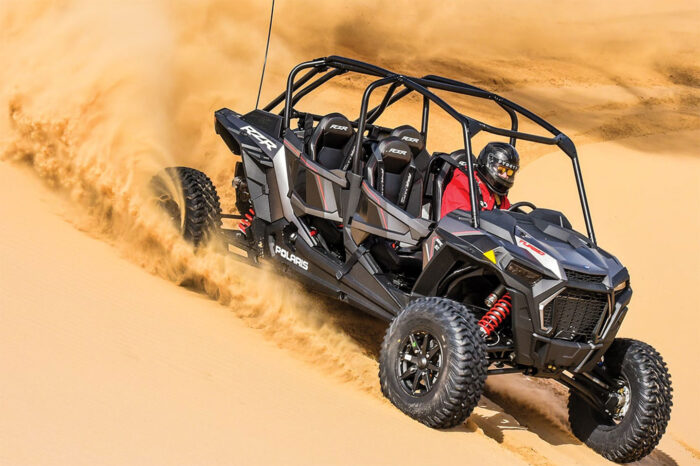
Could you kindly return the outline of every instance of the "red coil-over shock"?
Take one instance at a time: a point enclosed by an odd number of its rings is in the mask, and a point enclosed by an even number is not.
[[[246,218],[241,219],[239,223],[238,222],[238,227],[241,232],[245,234],[247,233],[247,229],[251,224],[253,220],[255,213],[253,208],[250,208],[248,213],[247,213],[243,216]]]
[[[491,308],[481,319],[478,324],[481,328],[487,338],[506,318],[510,314],[512,307],[511,298],[509,293],[505,293]]]

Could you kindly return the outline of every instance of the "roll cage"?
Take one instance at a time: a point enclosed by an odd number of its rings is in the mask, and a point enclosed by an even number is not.
[[[291,119],[309,116],[318,121],[323,115],[306,114],[293,109],[299,100],[335,77],[350,71],[380,78],[369,84],[363,95],[359,117],[352,123],[360,136],[356,140],[351,173],[361,177],[361,150],[365,132],[389,106],[414,92],[423,96],[421,132],[426,142],[431,102],[442,109],[460,123],[462,128],[470,191],[475,192],[476,186],[471,139],[481,131],[510,138],[510,143],[514,145],[520,139],[542,144],[556,145],[571,159],[588,236],[592,243],[596,245],[596,241],[576,148],[570,138],[551,124],[527,109],[503,97],[472,85],[436,75],[426,75],[420,78],[403,75],[363,62],[339,56],[330,56],[301,63],[294,67],[288,76],[286,89],[262,109],[271,112],[284,103],[278,114],[283,116],[283,131],[289,131]],[[493,101],[509,115],[511,128],[502,128],[490,125],[459,112],[430,90],[435,89]],[[551,137],[518,131],[518,115],[523,116],[550,133]],[[471,223],[474,228],[479,228],[480,210],[475,196],[471,196]],[[369,100],[374,91],[384,86],[388,87],[379,105],[369,110]],[[297,79],[298,74],[304,70],[308,71]]]

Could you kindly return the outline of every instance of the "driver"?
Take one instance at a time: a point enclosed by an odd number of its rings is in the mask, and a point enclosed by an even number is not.
[[[513,186],[515,174],[519,168],[519,155],[514,146],[510,144],[501,142],[489,142],[480,153],[475,164],[475,179],[480,191],[480,197],[478,201],[482,210],[507,209],[511,206],[507,196],[509,189]],[[461,209],[467,211],[471,210],[469,181],[468,177],[460,170],[454,170],[452,178],[444,190],[440,217],[443,217],[453,210]]]

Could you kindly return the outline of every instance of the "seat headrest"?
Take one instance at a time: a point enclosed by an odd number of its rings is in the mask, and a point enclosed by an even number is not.
[[[390,136],[395,137],[407,144],[415,157],[425,148],[425,141],[422,135],[416,129],[409,125],[404,125],[395,128],[391,133]]]
[[[385,170],[389,173],[400,173],[413,159],[410,148],[406,143],[395,137],[390,136],[380,141],[378,145],[377,149],[382,158]]]
[[[322,118],[319,123],[314,132],[314,137],[312,139],[326,147],[337,148],[342,148],[347,142],[354,132],[353,128],[349,120],[341,114],[337,113],[332,113]]]
[[[464,162],[464,166],[466,167],[467,156],[466,151],[465,149],[459,149],[449,154],[449,157],[459,163]],[[473,156],[472,159],[473,162],[475,167],[476,160]]]

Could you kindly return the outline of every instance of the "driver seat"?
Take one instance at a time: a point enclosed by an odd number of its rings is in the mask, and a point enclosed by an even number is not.
[[[438,165],[436,169],[437,171],[434,178],[433,196],[433,200],[431,212],[431,218],[436,221],[440,221],[440,217],[443,195],[445,188],[452,178],[455,168],[454,166],[446,162],[442,162],[442,165]],[[447,156],[466,168],[467,160],[467,155],[465,149],[461,149],[451,153]],[[477,161],[472,157],[473,165]]]

